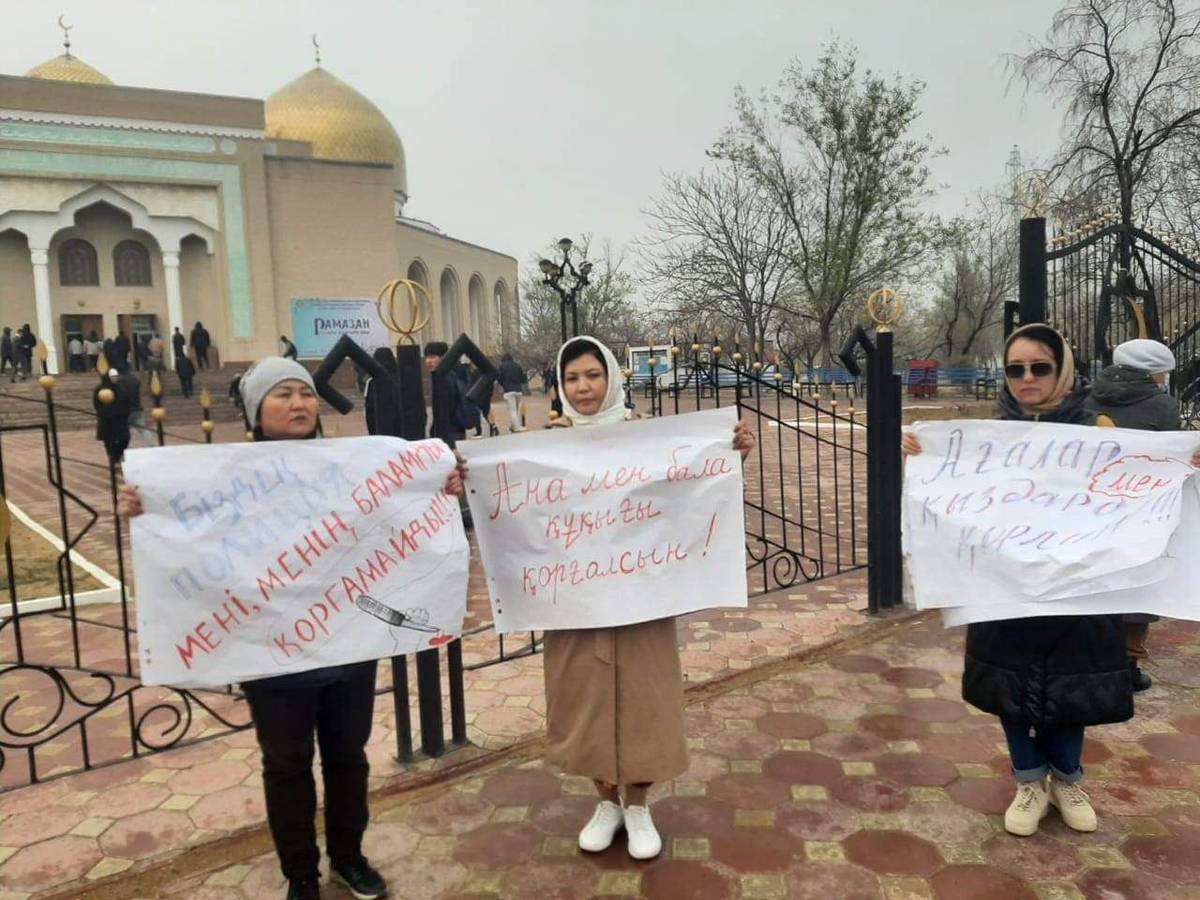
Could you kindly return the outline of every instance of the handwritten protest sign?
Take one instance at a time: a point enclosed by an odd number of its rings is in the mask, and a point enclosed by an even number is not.
[[[125,478],[140,491],[145,513],[132,521],[141,674],[144,684],[211,686],[408,653],[447,642],[460,632],[465,609],[469,555],[457,500],[441,491],[455,464],[452,452],[440,441],[407,442],[390,436],[347,439],[273,442],[129,450],[124,461]]]
[[[458,448],[469,461],[468,496],[485,569],[497,631],[606,627],[634,623],[710,607],[747,605],[741,460],[731,445],[737,411],[731,408],[607,426],[562,429],[461,444]]]
[[[1189,460],[1200,439],[1196,435],[1010,421],[957,421],[917,425],[923,453],[907,461],[903,509],[904,539],[918,608],[943,608],[946,624],[1028,616],[1112,612],[1150,612],[1177,617],[1200,618],[1200,607],[1187,583],[1200,575],[1200,496]]]

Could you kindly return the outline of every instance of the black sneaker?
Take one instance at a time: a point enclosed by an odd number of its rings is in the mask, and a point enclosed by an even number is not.
[[[320,890],[318,878],[306,878],[304,879],[294,879],[290,881],[286,900],[320,900]]]
[[[345,886],[357,900],[373,900],[387,896],[388,892],[386,883],[379,873],[363,857],[354,862],[342,865],[335,864],[331,866],[333,880]]]
[[[1131,677],[1134,692],[1141,692],[1149,689],[1152,685],[1152,679],[1140,668],[1136,662],[1130,662],[1130,669]]]

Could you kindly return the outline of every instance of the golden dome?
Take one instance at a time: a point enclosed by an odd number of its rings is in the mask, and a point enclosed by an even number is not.
[[[318,66],[275,92],[265,101],[266,137],[311,142],[314,158],[356,162],[386,163],[394,166],[394,185],[396,190],[407,193],[404,149],[398,134],[384,114],[369,100],[349,85]]]
[[[112,85],[112,80],[80,59],[67,52],[36,66],[25,73],[25,77],[56,81],[93,84]]]

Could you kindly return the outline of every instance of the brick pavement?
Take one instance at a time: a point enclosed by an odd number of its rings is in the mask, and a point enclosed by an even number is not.
[[[599,855],[581,854],[574,836],[595,802],[587,780],[560,777],[537,759],[500,765],[415,796],[378,798],[366,850],[405,900],[624,897],[708,900],[827,900],[1183,900],[1200,896],[1200,624],[1171,622],[1155,626],[1152,637],[1154,688],[1138,699],[1138,716],[1127,724],[1090,730],[1085,755],[1088,788],[1100,815],[1100,830],[1088,836],[1068,831],[1053,810],[1037,836],[1019,839],[1003,833],[1002,814],[1014,790],[996,719],[973,711],[959,700],[962,631],[944,631],[934,616],[899,625],[870,643],[764,673],[751,672],[693,703],[686,714],[692,765],[683,777],[653,789],[653,810],[666,844],[661,858],[644,864],[630,860],[620,842]],[[247,854],[204,874],[155,886],[141,884],[127,896],[233,900],[276,896],[283,889],[273,854]],[[339,887],[325,887],[326,898],[348,897]]]

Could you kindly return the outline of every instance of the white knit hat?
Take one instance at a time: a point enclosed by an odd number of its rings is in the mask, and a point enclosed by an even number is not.
[[[295,380],[303,382],[315,391],[315,387],[311,374],[301,365],[293,360],[275,356],[265,358],[256,363],[242,376],[239,385],[247,418],[252,426],[257,424],[259,409],[264,398],[273,388],[284,381]]]
[[[1171,372],[1176,368],[1176,360],[1170,349],[1164,344],[1158,341],[1149,339],[1134,339],[1122,343],[1115,348],[1113,355],[1114,364],[1145,371],[1151,374]]]

